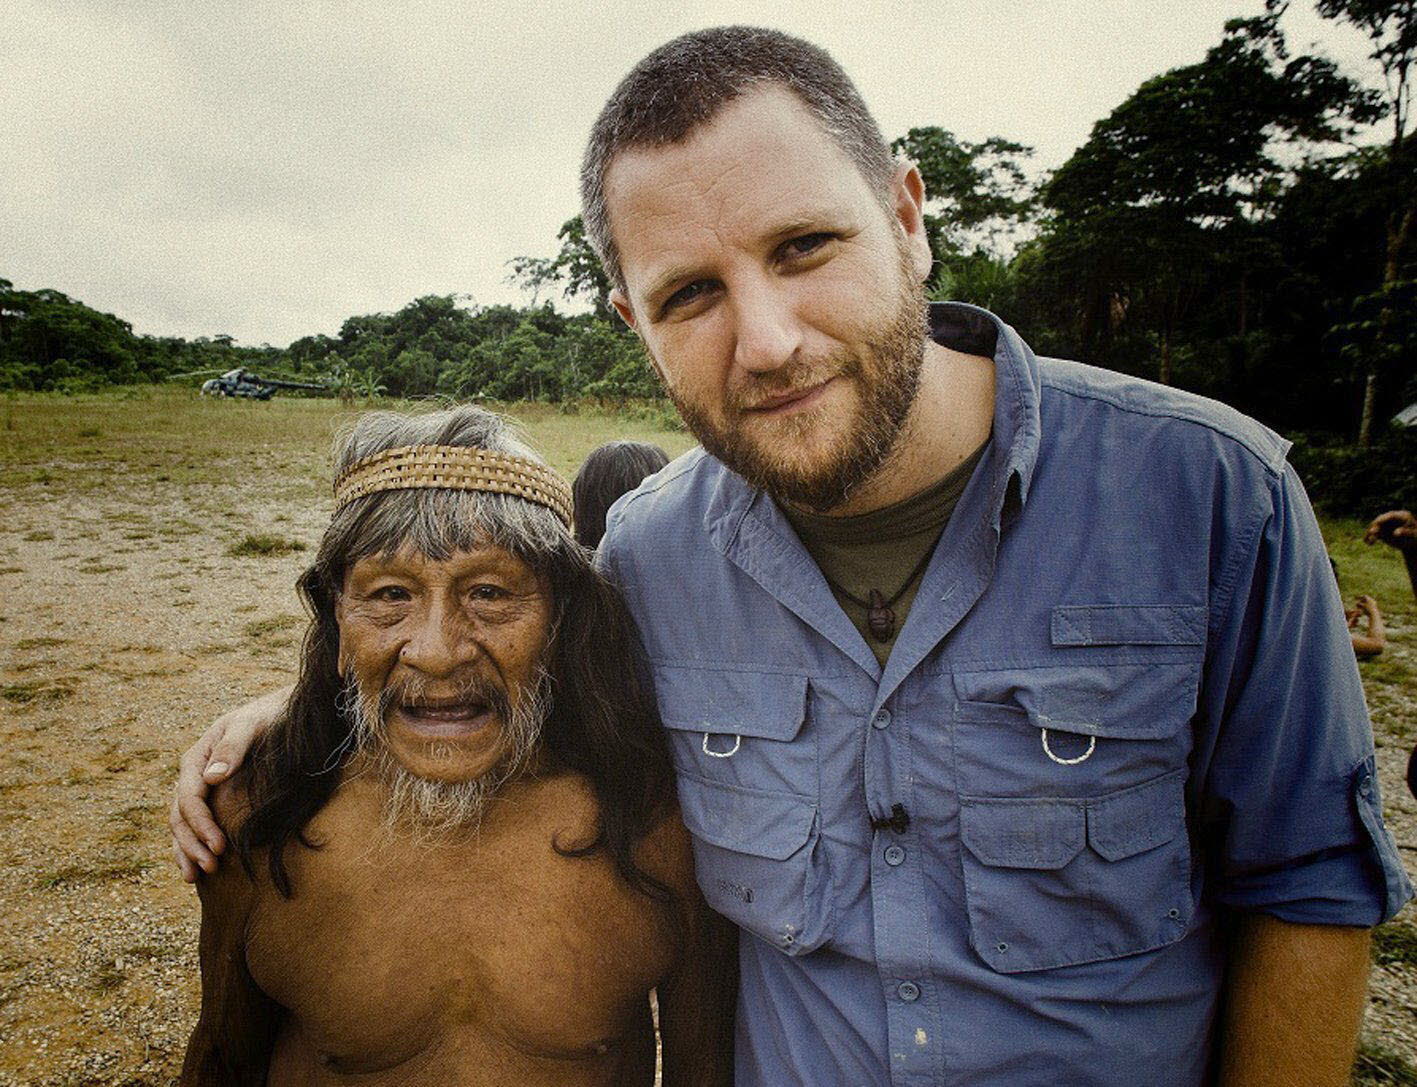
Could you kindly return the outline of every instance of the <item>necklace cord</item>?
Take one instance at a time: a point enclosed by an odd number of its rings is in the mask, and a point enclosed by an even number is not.
[[[897,602],[924,571],[935,549],[936,544],[932,543],[895,594],[884,602],[884,607],[890,608]],[[830,588],[839,593],[859,607],[869,609],[874,606],[871,601],[862,599],[844,588],[823,572],[823,576]]]

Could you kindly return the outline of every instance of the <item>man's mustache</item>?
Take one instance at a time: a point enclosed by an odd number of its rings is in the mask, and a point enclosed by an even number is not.
[[[792,361],[767,373],[750,373],[732,394],[731,405],[738,412],[753,410],[766,401],[805,393],[834,377],[858,375],[861,369],[859,361],[850,354],[844,352],[825,359]]]
[[[373,708],[375,721],[382,725],[390,709],[400,705],[415,708],[444,707],[460,705],[484,705],[505,722],[511,711],[510,697],[504,688],[491,678],[470,673],[449,683],[445,680],[433,681],[417,676],[391,682],[374,694],[359,684],[359,695],[364,704]]]

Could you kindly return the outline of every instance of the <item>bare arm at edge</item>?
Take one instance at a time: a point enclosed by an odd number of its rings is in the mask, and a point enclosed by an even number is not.
[[[1355,654],[1361,657],[1369,657],[1382,653],[1386,645],[1384,622],[1376,600],[1370,596],[1365,595],[1357,598],[1356,607],[1360,613],[1365,614],[1368,620],[1368,629],[1366,635],[1351,627],[1351,638]]]
[[[199,871],[211,874],[217,872],[217,856],[225,849],[226,839],[209,805],[209,790],[236,772],[256,738],[272,724],[282,711],[292,691],[290,686],[268,693],[220,716],[183,755],[169,815],[175,859],[184,880],[190,883],[197,882]]]
[[[1380,540],[1396,549],[1402,554],[1408,572],[1413,594],[1417,597],[1417,516],[1407,510],[1392,510],[1381,514],[1372,520],[1364,533],[1364,542],[1369,545]]]
[[[1349,1082],[1366,994],[1369,966],[1369,929],[1344,926],[1292,924],[1259,913],[1238,916],[1230,944],[1230,960],[1224,1003],[1220,1084],[1224,1087],[1288,1087],[1299,1082],[1312,1087],[1345,1087]]]
[[[202,914],[199,946],[202,996],[200,1017],[189,1041],[180,1081],[182,1087],[221,1087],[264,1084],[281,1017],[281,1009],[257,987],[248,970],[245,956],[248,921],[255,899],[255,889],[242,866],[232,856],[214,874],[202,876],[198,885]],[[219,790],[213,802],[227,823],[236,822],[234,790],[229,786]]]

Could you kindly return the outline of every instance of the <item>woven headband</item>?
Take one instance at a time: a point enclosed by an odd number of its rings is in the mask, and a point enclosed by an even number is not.
[[[569,528],[572,520],[571,487],[552,469],[523,457],[464,446],[419,445],[389,449],[357,461],[341,472],[334,484],[336,511],[359,498],[378,491],[406,489],[440,488],[510,494],[544,506],[553,511]]]

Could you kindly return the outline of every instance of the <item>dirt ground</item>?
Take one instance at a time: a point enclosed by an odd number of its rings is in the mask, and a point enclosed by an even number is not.
[[[4,402],[0,441],[0,880],[0,1085],[167,1084],[173,1082],[197,1008],[196,899],[170,862],[165,816],[178,753],[218,711],[289,678],[304,621],[291,587],[328,518],[327,455],[332,431],[352,414],[329,402],[290,400],[261,404],[201,401],[176,391],[139,391],[125,398],[14,397]],[[1389,651],[1363,670],[1376,730],[1386,810],[1409,870],[1417,875],[1417,806],[1400,782],[1406,751],[1417,737],[1417,612],[1396,557],[1356,544],[1354,523],[1327,524],[1349,596],[1366,590],[1389,607]],[[1364,1037],[1366,1083],[1417,1083],[1408,1062],[1417,1063],[1417,927],[1411,906],[1380,940]],[[614,436],[650,437],[677,454],[688,442],[647,422],[532,407],[522,414],[533,439],[562,470],[571,471],[591,447]]]

